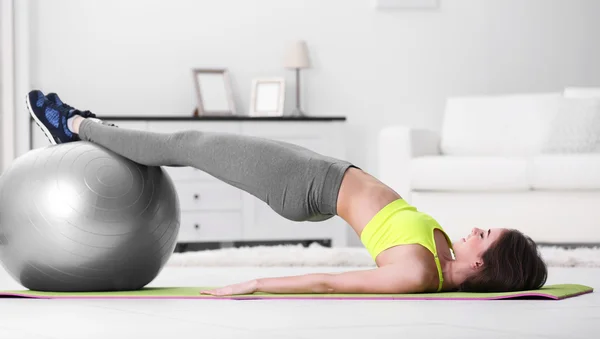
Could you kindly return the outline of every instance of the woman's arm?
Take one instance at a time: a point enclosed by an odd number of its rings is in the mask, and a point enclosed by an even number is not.
[[[372,294],[413,293],[425,292],[426,288],[422,274],[412,271],[403,270],[397,265],[390,265],[374,269],[332,274],[311,274],[295,276],[257,279],[208,291],[202,291],[201,293],[221,296],[225,295],[246,294],[257,292],[288,294],[313,293],[328,293],[333,294],[344,293],[351,294],[355,293]]]

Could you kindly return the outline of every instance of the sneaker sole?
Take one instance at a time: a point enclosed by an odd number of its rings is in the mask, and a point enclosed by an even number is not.
[[[50,132],[44,125],[37,117],[32,108],[30,101],[29,95],[27,95],[26,98],[26,104],[30,114],[36,123],[36,124],[44,133],[47,138],[51,144],[56,145],[57,143],[52,136]]]

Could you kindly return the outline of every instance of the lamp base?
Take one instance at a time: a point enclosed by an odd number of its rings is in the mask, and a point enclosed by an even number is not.
[[[301,117],[305,117],[306,115],[306,113],[299,108],[297,106],[291,113],[290,115],[292,116]]]

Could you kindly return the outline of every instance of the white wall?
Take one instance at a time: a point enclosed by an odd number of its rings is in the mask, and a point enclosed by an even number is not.
[[[30,78],[32,87],[59,92],[69,103],[104,114],[157,115],[190,115],[196,102],[190,70],[194,67],[227,67],[231,70],[238,109],[247,112],[252,78],[258,76],[285,76],[288,82],[287,112],[294,106],[293,73],[282,68],[283,49],[287,41],[297,38],[307,39],[314,67],[304,73],[303,104],[309,115],[347,115],[349,159],[368,171],[376,171],[376,132],[384,125],[397,123],[439,129],[444,100],[448,95],[558,90],[569,85],[600,85],[600,47],[598,43],[600,0],[441,0],[441,9],[434,11],[376,11],[369,0],[159,0],[59,0],[51,1],[31,0]]]

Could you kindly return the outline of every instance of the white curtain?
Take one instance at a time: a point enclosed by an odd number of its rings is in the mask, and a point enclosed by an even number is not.
[[[18,154],[24,152],[26,145],[24,141],[29,137],[26,127],[27,121],[26,108],[24,114],[16,105],[17,94],[24,98],[22,92],[26,92],[28,85],[28,65],[29,61],[28,54],[28,16],[29,0],[0,0],[0,171],[4,171]]]
[[[0,172],[3,172],[14,157],[14,136],[13,132],[14,128],[14,35],[14,21],[13,0],[0,0]]]

